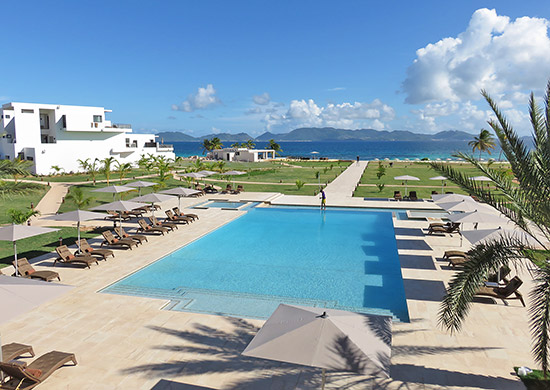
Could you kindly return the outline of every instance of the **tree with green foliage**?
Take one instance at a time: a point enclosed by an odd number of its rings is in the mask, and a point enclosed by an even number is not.
[[[270,149],[274,150],[276,155],[280,155],[280,151],[281,153],[283,151],[278,143],[276,143],[274,139],[270,139],[269,142],[268,149]]]
[[[107,157],[103,159],[99,161],[101,161],[103,165],[101,169],[101,171],[105,176],[108,186],[110,183],[110,178],[112,167],[112,166],[117,160],[113,157]]]
[[[305,184],[305,182],[301,180],[299,180],[299,179],[295,181],[295,184],[298,190],[300,190]]]
[[[72,201],[76,205],[78,209],[83,209],[91,203],[95,199],[91,196],[86,196],[81,188],[76,186],[72,186],[69,193],[65,196],[65,200]]]
[[[9,209],[7,212],[8,215],[11,223],[16,224],[25,224],[32,217],[38,215],[40,215],[40,211],[30,208],[22,210],[16,209]]]
[[[241,147],[242,146],[241,143],[237,142],[234,143],[230,145],[231,148],[235,148],[236,149]]]
[[[479,149],[479,158],[481,161],[481,153],[484,152],[491,154],[491,149],[494,149],[496,145],[494,138],[489,131],[485,129],[481,129],[479,136],[475,136],[473,141],[468,142],[468,145],[472,147],[472,153]]]
[[[376,175],[379,180],[386,174],[386,169],[382,163],[382,162],[379,161]]]
[[[90,160],[90,158],[88,158],[84,160],[80,159],[77,159],[79,166],[82,170],[82,171],[87,172],[89,168]]]
[[[171,172],[173,168],[172,161],[164,156],[162,155],[156,157],[154,161],[154,166],[159,176],[158,180],[159,180],[160,187],[164,187],[166,184],[166,180],[172,176]]]
[[[94,187],[96,184],[96,179],[98,172],[99,174],[99,169],[98,165],[99,159],[95,158],[92,162],[89,163],[87,168],[87,172],[90,176],[92,179]]]
[[[52,175],[61,175],[64,170],[63,168],[58,165],[52,165],[51,168],[52,171],[54,171],[54,174]]]
[[[225,171],[225,167],[226,163],[224,160],[220,160],[215,163],[215,169],[213,169],[219,172],[222,173]]]
[[[149,173],[152,171],[154,163],[154,156],[151,154],[146,155],[141,155],[141,156],[137,163],[139,168],[144,169]]]
[[[254,149],[256,145],[254,141],[255,140],[250,139],[241,145],[249,149]]]
[[[123,179],[126,175],[127,174],[132,171],[132,167],[131,163],[128,162],[124,163],[117,161],[115,161],[115,170],[118,172],[119,176],[119,180],[121,183]]]
[[[534,138],[534,148],[530,150],[513,129],[495,102],[485,90],[481,92],[495,115],[495,119],[488,122],[495,133],[502,149],[511,166],[517,184],[512,182],[510,177],[499,169],[494,169],[482,163],[472,155],[459,154],[461,158],[470,163],[493,181],[499,192],[490,191],[453,167],[453,164],[431,163],[432,167],[467,191],[507,216],[516,226],[536,239],[542,248],[547,249],[546,242],[550,241],[550,83],[547,85],[544,109],[538,106],[532,93],[529,102],[529,112]],[[440,309],[439,320],[442,325],[451,331],[459,331],[469,311],[472,300],[478,288],[483,285],[489,274],[495,274],[502,266],[513,267],[521,267],[525,260],[535,260],[535,252],[528,249],[525,242],[513,237],[503,236],[475,245],[469,252],[469,259],[464,266],[451,280]],[[534,279],[534,286],[530,293],[531,299],[529,311],[531,333],[533,338],[533,354],[546,376],[549,365],[550,339],[550,266],[545,263],[538,267],[529,267]]]
[[[205,154],[215,149],[219,149],[223,148],[223,145],[221,141],[218,137],[214,137],[211,139],[204,139],[203,142],[203,154]]]

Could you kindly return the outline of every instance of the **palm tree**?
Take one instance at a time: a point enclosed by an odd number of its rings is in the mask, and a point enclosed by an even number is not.
[[[38,215],[40,215],[40,211],[33,209],[29,208],[27,209],[22,210],[16,209],[8,209],[7,213],[10,219],[10,222],[14,224],[23,224],[27,222],[31,217]]]
[[[113,157],[108,157],[101,160],[99,160],[103,163],[103,167],[101,169],[105,176],[107,181],[107,185],[109,185],[110,181],[111,168],[112,164],[117,160]]]
[[[221,141],[218,137],[215,137],[210,140],[211,150],[218,149],[224,148],[223,147],[223,145]]]
[[[52,165],[50,169],[54,171],[54,175],[60,175],[64,169],[58,165]]]
[[[196,159],[195,159],[191,167],[192,167],[192,171],[196,172],[200,171],[204,169],[204,163],[198,158]]]
[[[203,154],[205,154],[210,151],[212,150],[212,148],[211,141],[208,139],[204,139],[203,142]]]
[[[98,168],[97,164],[99,161],[100,160],[96,158],[92,161],[94,162],[89,163],[87,169],[88,174],[91,176],[93,183],[94,187],[96,184],[96,177],[99,172],[99,168]]]
[[[481,129],[479,136],[475,136],[473,141],[468,142],[468,145],[472,147],[472,152],[475,152],[475,150],[479,150],[479,159],[481,159],[481,152],[487,152],[491,155],[491,149],[494,149],[496,144],[493,137],[489,131],[485,129]]]
[[[80,167],[84,172],[88,171],[90,163],[89,164],[90,158],[88,158],[84,160],[80,159],[77,159],[77,161]]]
[[[274,150],[276,155],[280,155],[281,154],[279,153],[283,151],[278,143],[276,143],[274,139],[270,139],[268,148]]]
[[[76,205],[78,209],[82,209],[90,204],[94,199],[93,197],[89,196],[85,196],[84,192],[83,192],[82,188],[78,187],[72,187],[69,193],[65,198],[66,200],[70,200],[71,201]]]
[[[529,102],[529,113],[534,136],[534,149],[529,150],[514,130],[491,97],[485,91],[481,92],[497,118],[488,122],[496,134],[504,154],[509,162],[518,185],[513,184],[509,176],[501,170],[482,165],[473,155],[460,154],[461,157],[472,164],[494,182],[502,195],[489,191],[452,167],[441,163],[431,163],[433,168],[459,185],[465,190],[503,213],[521,229],[534,237],[545,250],[545,244],[550,238],[550,81],[547,87],[545,99],[545,108],[541,109],[536,103],[532,93]],[[439,322],[450,331],[458,331],[467,315],[474,295],[478,287],[482,285],[488,274],[493,273],[502,266],[520,266],[526,259],[534,260],[535,252],[527,250],[525,243],[510,237],[503,237],[484,243],[475,245],[469,252],[469,259],[464,268],[451,279],[440,309]],[[546,264],[539,267],[532,267],[535,285],[530,294],[531,300],[529,312],[531,333],[533,338],[533,355],[546,375],[549,366],[550,338],[550,267]]]
[[[215,163],[215,170],[223,174],[226,163],[224,160],[219,160],[219,161]]]
[[[250,140],[247,140],[244,144],[245,147],[249,149],[254,149],[256,145],[254,141],[252,139],[248,139]]]
[[[131,163],[125,162],[127,163],[118,162],[120,161],[115,161],[115,168],[119,175],[119,180],[121,183],[123,179],[127,173],[131,172],[132,168],[132,167]]]

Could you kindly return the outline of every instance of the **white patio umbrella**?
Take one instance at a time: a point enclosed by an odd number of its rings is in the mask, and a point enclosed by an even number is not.
[[[498,214],[490,213],[486,212],[483,210],[474,210],[476,211],[462,213],[452,214],[447,218],[452,222],[469,223],[476,223],[474,224],[482,223],[505,224],[509,222],[505,218]]]
[[[163,194],[156,193],[153,193],[149,194],[138,197],[131,199],[132,202],[138,202],[151,203],[151,209],[153,217],[154,217],[155,205],[155,203],[158,203],[170,200],[172,199],[172,196]]]
[[[124,186],[126,186],[134,188],[138,188],[138,196],[141,196],[141,188],[144,188],[156,185],[158,183],[153,182],[143,181],[134,181],[136,182],[129,183]]]
[[[353,371],[369,375],[377,375],[389,378],[389,372],[391,352],[391,317],[361,314],[338,310],[280,304],[243,352],[242,355],[322,368],[323,370],[323,389],[325,382],[325,370]]]
[[[447,181],[447,177],[443,176],[438,176],[430,178],[430,180],[441,180],[441,192],[443,195],[444,191],[444,183],[446,179]]]
[[[452,211],[469,212],[476,211],[480,209],[488,207],[477,202],[464,199],[460,201],[436,203],[440,207],[447,211]]]
[[[13,243],[14,253],[15,270],[15,274],[18,275],[17,258],[17,249],[16,242],[22,239],[44,234],[57,231],[60,229],[39,227],[35,226],[19,225],[12,224],[12,225],[5,226],[0,228],[0,241],[8,241]]]
[[[198,173],[205,176],[209,176],[215,174],[219,173],[218,172],[206,170],[201,170],[203,171],[196,172]]]
[[[231,170],[233,171],[224,172],[223,175],[233,176],[237,176],[246,174],[248,172],[241,171]],[[234,186],[234,180],[233,182],[233,188]]]
[[[143,207],[143,204],[136,202],[119,200],[117,201],[93,207],[91,210],[111,210],[119,212],[119,223],[122,228],[122,221],[121,212],[130,211]]]
[[[95,219],[104,219],[106,215],[102,213],[100,213],[77,209],[77,210],[72,211],[43,218],[48,220],[67,221],[77,221],[77,245],[80,252],[80,223],[84,221]]]
[[[471,180],[483,182],[488,182],[488,183],[493,181],[493,180],[485,176],[477,176],[475,177],[470,177]],[[489,187],[489,184],[488,185]]]
[[[181,187],[177,187],[175,188],[164,190],[159,192],[159,194],[164,194],[173,195],[178,197],[178,208],[180,208],[180,203],[181,197],[185,197],[190,196],[201,193],[201,191],[196,190],[188,188]]]
[[[475,202],[473,198],[470,196],[459,194],[435,194],[431,196],[435,203],[446,203],[462,201],[463,200],[468,201]]]
[[[110,186],[101,188],[94,190],[91,191],[94,192],[100,192],[113,193],[113,201],[115,200],[116,194],[125,192],[135,190],[135,188],[127,186],[120,186],[112,185],[114,186]]]
[[[189,172],[191,173],[186,173],[181,175],[181,176],[186,177],[195,178],[195,179],[207,177],[205,176],[208,176],[201,173],[195,172]]]
[[[10,321],[16,317],[29,311],[48,301],[52,300],[68,292],[74,286],[70,286],[28,278],[17,278],[4,275],[0,275],[0,324]],[[3,361],[1,346],[0,348],[0,362]],[[2,345],[0,338],[0,346]]]
[[[421,180],[417,177],[407,175],[403,175],[403,176],[394,177],[394,180],[398,180],[406,182],[405,183],[405,195],[408,191],[408,182],[409,180],[413,181],[417,181]]]
[[[533,237],[521,230],[515,229],[507,229],[500,227],[492,229],[484,229],[470,230],[462,231],[462,236],[467,239],[470,243],[475,244],[482,241],[486,241],[501,238],[499,237],[504,237],[517,239],[524,243],[529,245],[538,246],[539,244]]]

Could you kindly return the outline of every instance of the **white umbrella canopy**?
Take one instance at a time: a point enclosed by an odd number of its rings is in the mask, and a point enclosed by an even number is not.
[[[95,219],[103,219],[107,215],[100,213],[77,209],[77,210],[72,211],[47,217],[43,218],[48,220],[67,221],[77,221],[77,245],[80,251],[80,222]]]
[[[243,352],[242,355],[323,368],[323,387],[325,369],[344,371],[353,371],[359,373],[389,377],[391,350],[391,317],[361,314],[338,310],[280,304]]]
[[[405,194],[407,193],[408,189],[408,182],[409,180],[413,181],[417,181],[421,180],[417,177],[406,175],[402,175],[404,176],[400,176],[394,177],[394,180],[398,180],[405,181]]]
[[[181,187],[177,187],[175,188],[164,190],[159,192],[160,194],[164,194],[173,195],[178,197],[178,208],[180,208],[180,203],[181,197],[185,197],[190,196],[201,193],[201,191],[196,190],[188,188]]]
[[[462,231],[462,236],[467,239],[470,243],[475,244],[482,241],[488,241],[496,239],[503,237],[511,238],[519,240],[525,244],[536,246],[540,245],[534,238],[523,231],[515,229],[505,229],[501,227],[491,229],[484,229],[470,230]]]
[[[207,170],[203,170],[198,172],[196,173],[198,173],[205,176],[208,176],[219,173],[220,172],[211,171]]]
[[[68,292],[68,291],[74,287],[55,283],[46,282],[28,278],[17,278],[4,275],[0,275],[0,313],[3,313],[0,317],[0,324],[11,320],[16,317],[29,311],[42,304]],[[3,361],[2,350],[0,347],[0,362]],[[2,344],[0,339],[0,346]]]
[[[247,173],[243,171],[239,171],[233,170],[232,171],[228,171],[223,173],[223,175],[243,175]]]
[[[136,182],[129,183],[124,186],[126,186],[136,188],[138,188],[138,196],[141,196],[141,188],[144,188],[157,185],[158,184],[154,182],[142,181],[134,181]]]
[[[437,203],[446,203],[462,201],[464,200],[467,201],[475,202],[473,198],[470,196],[459,194],[434,194],[433,196],[432,194],[432,199]]]
[[[121,201],[117,201],[93,207],[91,210],[110,210],[122,212],[125,211],[131,211],[143,207],[143,204],[136,202],[129,201],[125,201],[119,200]],[[119,221],[121,227],[122,225],[122,218],[119,213]]]
[[[12,224],[12,225],[5,226],[0,228],[0,241],[8,241],[13,243],[14,251],[15,270],[15,274],[18,275],[17,262],[17,251],[16,242],[22,239],[44,234],[57,231],[60,229],[39,227],[35,226],[19,225]]]
[[[197,178],[203,178],[207,176],[201,173],[195,172],[189,172],[191,173],[187,173],[180,175],[184,177]]]
[[[465,200],[453,202],[446,202],[438,203],[438,206],[442,208],[447,211],[452,211],[471,212],[479,210],[488,207],[481,204],[472,200],[473,201]]]
[[[112,185],[114,186],[110,186],[101,188],[94,190],[91,191],[94,192],[100,192],[113,193],[113,200],[115,199],[116,195],[116,194],[125,192],[135,190],[135,188],[127,186],[120,186]]]
[[[447,181],[447,177],[443,176],[438,176],[434,177],[431,177],[430,180],[441,180],[441,189],[442,195],[444,192],[444,183],[446,179]]]
[[[138,197],[131,199],[131,201],[136,202],[138,202],[151,203],[152,207],[151,211],[154,218],[155,204],[156,203],[158,203],[171,200],[174,198],[173,197],[169,195],[157,193],[152,193],[150,194],[149,194]]]
[[[493,181],[493,180],[485,176],[477,176],[475,177],[470,177],[471,180],[478,181],[484,181],[489,182]]]
[[[474,210],[476,211],[462,213],[452,214],[447,218],[452,222],[469,223],[490,223],[499,224],[503,225],[509,222],[502,216],[497,214],[485,212],[484,210]]]

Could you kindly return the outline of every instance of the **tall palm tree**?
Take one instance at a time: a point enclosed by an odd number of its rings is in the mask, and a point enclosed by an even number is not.
[[[248,140],[244,143],[244,146],[249,149],[254,149],[256,145],[254,141],[255,140],[250,139]]]
[[[210,140],[211,150],[218,149],[224,148],[223,147],[223,145],[221,141],[218,137],[215,137]]]
[[[7,212],[8,215],[11,223],[16,224],[23,224],[27,222],[31,217],[38,215],[40,215],[40,212],[35,209],[29,208],[24,210],[16,209],[9,209]]]
[[[108,186],[110,183],[111,166],[115,163],[116,159],[113,157],[107,157],[101,160],[100,160],[103,164],[101,170],[104,174],[106,178]]]
[[[81,167],[84,172],[88,171],[90,163],[90,158],[86,158],[88,159],[77,159],[77,163],[78,162],[80,169]]]
[[[270,139],[269,142],[268,148],[274,150],[276,155],[280,155],[280,151],[281,153],[283,151],[278,143],[276,143],[274,139]]]
[[[127,173],[131,172],[132,168],[132,164],[128,162],[124,163],[117,161],[115,161],[115,168],[119,175],[119,180],[121,183],[124,177],[125,177]]]
[[[468,145],[472,147],[472,152],[475,152],[475,150],[479,150],[479,159],[481,159],[481,152],[487,152],[491,155],[491,149],[494,149],[496,145],[493,137],[489,131],[485,129],[481,129],[479,136],[475,136],[473,141],[469,141]]]
[[[503,213],[521,229],[535,237],[543,248],[547,249],[543,243],[550,241],[550,81],[547,87],[545,99],[545,108],[541,109],[536,103],[532,93],[529,102],[529,111],[534,137],[534,149],[529,150],[514,130],[487,92],[481,92],[497,118],[488,122],[498,138],[501,147],[519,184],[515,185],[509,176],[501,170],[482,165],[473,155],[460,154],[461,157],[472,164],[494,182],[502,195],[491,192],[450,166],[440,163],[431,163],[432,167],[459,185],[467,191]],[[502,266],[519,266],[527,260],[534,260],[534,252],[527,250],[525,243],[510,237],[502,237],[485,243],[475,245],[470,252],[470,259],[465,265],[464,269],[456,274],[451,280],[440,309],[439,320],[442,325],[451,331],[458,331],[467,315],[474,295],[478,287],[482,285],[488,274],[493,273]],[[544,265],[533,270],[535,285],[530,293],[531,299],[529,313],[533,344],[532,353],[546,375],[549,366],[550,338],[550,266]]]
[[[96,184],[96,177],[99,172],[98,162],[101,161],[97,158],[95,158],[92,162],[88,164],[87,171],[87,173],[91,176],[93,183],[94,187]]]

